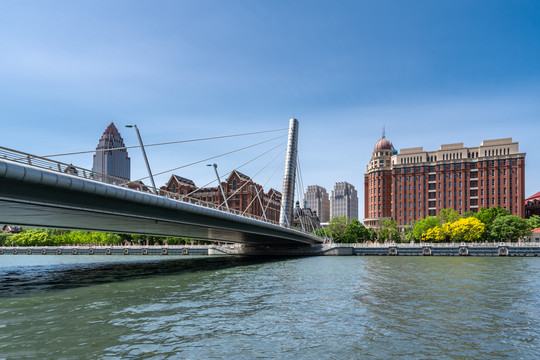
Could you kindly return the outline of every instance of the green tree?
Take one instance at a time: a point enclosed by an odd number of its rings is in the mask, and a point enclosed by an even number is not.
[[[453,209],[442,209],[437,217],[438,220],[441,225],[447,223],[455,222],[459,219],[459,215],[457,211]]]
[[[11,234],[5,233],[0,231],[0,246],[4,246],[12,244],[11,243]]]
[[[349,219],[345,216],[336,216],[331,219],[326,229],[327,234],[328,234],[333,238],[334,242],[342,243],[345,239],[344,238],[347,227],[349,223]]]
[[[399,242],[400,241],[400,237],[399,232],[397,226],[397,222],[393,220],[389,219],[386,219],[382,220],[382,228],[379,230],[378,235],[379,240],[384,241],[395,241]]]
[[[423,235],[425,235],[428,231],[429,230],[434,228],[440,226],[440,223],[438,218],[430,216],[426,218],[418,221],[414,224],[413,235],[413,236],[416,240],[421,241],[423,240]]]
[[[367,228],[368,234],[368,241],[372,241],[372,242],[376,241],[377,237],[377,235],[376,231],[372,228]]]
[[[476,218],[477,213],[473,211],[468,211],[464,213],[461,216],[462,219],[467,218],[474,217]]]
[[[348,224],[344,233],[343,242],[350,243],[366,242],[371,240],[371,234],[368,230],[360,221],[356,219],[352,219]]]
[[[527,221],[529,225],[529,229],[531,230],[535,229],[540,228],[540,216],[536,215],[532,215]]]
[[[502,242],[509,241],[516,241],[520,238],[528,236],[530,234],[529,223],[524,219],[518,216],[512,215],[498,216],[493,222],[491,226],[491,236],[494,241],[498,241]]]
[[[403,241],[406,242],[410,242],[414,240],[414,226],[408,225],[407,225],[403,227]]]
[[[488,240],[491,235],[492,225],[496,218],[503,216],[511,215],[510,211],[497,206],[498,207],[492,207],[487,209],[481,208],[478,212],[475,217],[484,223],[485,227],[485,231],[482,240]]]

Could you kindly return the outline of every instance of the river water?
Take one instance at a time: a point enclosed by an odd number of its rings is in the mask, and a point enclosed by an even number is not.
[[[367,359],[540,359],[540,258],[457,257],[315,257],[290,259],[219,257],[164,257],[81,256],[0,256],[0,359]]]

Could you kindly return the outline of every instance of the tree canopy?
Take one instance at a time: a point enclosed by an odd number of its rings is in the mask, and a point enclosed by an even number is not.
[[[511,241],[515,241],[519,239],[527,236],[530,234],[530,230],[528,221],[518,216],[512,215],[498,216],[493,222],[491,228],[491,238],[496,241],[502,241],[500,242]]]
[[[345,216],[341,216],[337,217],[333,217],[326,228],[317,230],[315,233],[321,236],[327,235],[332,237],[335,242],[340,243],[354,243],[372,241],[375,239],[375,232],[371,229],[365,227],[359,220],[355,219],[350,220]]]
[[[503,241],[515,241],[528,235],[528,231],[532,229],[540,226],[540,217],[533,217],[527,220],[522,219],[516,216],[513,218],[506,218],[514,215],[508,210],[499,206],[486,209],[482,208],[477,213],[471,212],[466,212],[460,216],[454,209],[442,209],[437,217],[427,217],[416,222],[412,231],[412,237],[417,240],[434,242],[441,241],[478,241],[482,240]],[[504,218],[504,220],[498,220]]]

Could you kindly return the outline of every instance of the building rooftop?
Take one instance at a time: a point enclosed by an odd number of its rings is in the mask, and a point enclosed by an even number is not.
[[[392,143],[383,136],[380,140],[379,139],[375,145],[374,150],[374,151],[387,150],[393,150],[394,148]]]
[[[104,135],[111,135],[121,137],[121,136],[118,130],[112,121],[111,123],[106,129],[103,134]]]
[[[191,180],[177,175],[172,174],[175,179],[179,184],[183,184],[193,186],[195,187],[195,183]]]
[[[540,192],[537,192],[537,193],[525,199],[526,202],[531,201],[537,200],[540,201]]]

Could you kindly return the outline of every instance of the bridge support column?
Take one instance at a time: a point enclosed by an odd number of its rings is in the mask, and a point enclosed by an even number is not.
[[[292,216],[294,201],[294,193],[296,173],[297,158],[298,138],[299,123],[297,119],[291,118],[289,127],[287,151],[286,156],[285,168],[283,184],[282,197],[280,212],[280,226],[290,226],[292,220]]]

